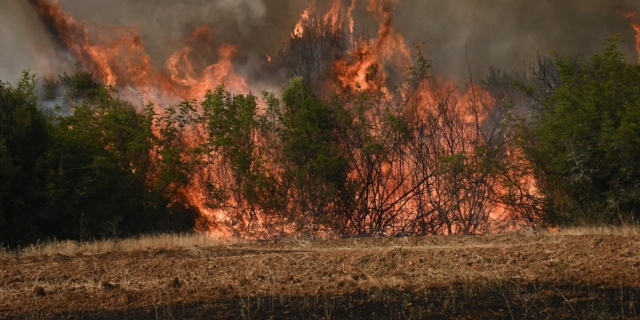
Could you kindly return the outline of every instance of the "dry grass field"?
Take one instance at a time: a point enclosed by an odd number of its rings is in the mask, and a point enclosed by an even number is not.
[[[220,241],[197,235],[160,236],[126,240],[83,243],[61,242],[37,245],[14,252],[0,251],[0,319],[516,319],[632,319],[640,317],[640,231],[635,228],[602,228],[598,229],[575,229],[543,234],[524,233],[478,236],[383,238],[358,238],[308,241],[292,240],[274,242]]]

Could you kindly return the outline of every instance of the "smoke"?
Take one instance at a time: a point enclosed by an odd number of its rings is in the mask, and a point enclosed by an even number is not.
[[[61,7],[77,20],[90,21],[98,25],[113,26],[138,26],[147,51],[155,65],[163,65],[170,56],[184,45],[183,40],[192,30],[206,23],[213,27],[213,38],[216,45],[228,43],[238,46],[241,62],[254,54],[263,55],[281,46],[287,35],[287,31],[297,20],[296,10],[304,7],[303,2],[295,6],[291,4],[281,4],[278,0],[268,4],[261,0],[198,0],[182,1],[168,0],[146,1],[138,0],[82,1],[60,0]],[[281,14],[280,9],[284,9],[291,14]]]
[[[513,0],[509,1],[499,0],[476,1],[472,0],[402,0],[396,2],[394,16],[395,30],[406,38],[406,43],[422,44],[423,50],[433,62],[435,71],[447,77],[459,80],[468,77],[467,57],[474,76],[481,77],[490,65],[507,70],[522,70],[528,60],[538,52],[544,55],[554,50],[568,54],[589,54],[600,50],[604,39],[619,34],[625,42],[620,49],[628,54],[631,62],[635,60],[634,32],[628,20],[619,13],[637,9],[637,0]],[[184,44],[182,39],[195,28],[205,23],[213,26],[213,41],[218,45],[228,43],[238,47],[238,56],[233,59],[241,72],[249,72],[265,54],[276,55],[307,5],[306,1],[292,0],[159,0],[154,1],[132,0],[89,1],[59,0],[63,10],[89,26],[137,26],[153,65],[163,66],[169,57]],[[1,0],[0,7],[0,79],[15,81],[22,70],[30,69],[44,75],[59,73],[72,65],[73,59],[53,43],[27,0]],[[359,7],[354,13],[356,32],[376,35],[378,24],[366,10],[366,0],[360,0]],[[329,1],[318,1],[315,12],[322,14],[330,5]],[[351,1],[343,1],[344,14]]]
[[[436,0],[425,1],[417,0],[405,0],[396,9],[396,29],[407,37],[407,41],[423,41],[426,52],[434,62],[434,69],[450,77],[468,77],[466,58],[467,53],[474,75],[482,75],[490,65],[506,70],[522,70],[525,63],[538,53],[546,55],[553,51],[569,55],[581,54],[586,55],[600,51],[605,40],[618,34],[626,42],[619,48],[629,56],[629,61],[635,61],[634,31],[630,26],[629,20],[622,17],[621,13],[637,9],[640,5],[636,0],[512,0],[508,1],[498,0],[475,1],[471,0],[456,1]]]
[[[42,27],[36,14],[26,1],[20,0],[2,0],[0,3],[0,80],[14,82],[19,78],[22,72],[29,70],[33,72],[46,73],[52,71],[51,61],[41,53],[52,53],[53,44],[48,35]]]

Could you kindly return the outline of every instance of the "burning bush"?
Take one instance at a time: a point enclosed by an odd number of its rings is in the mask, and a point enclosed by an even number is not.
[[[90,27],[66,14],[57,2],[29,0],[60,49],[74,57],[85,70],[45,82],[51,99],[62,93],[62,109],[50,112],[39,111],[33,79],[25,77],[16,88],[3,84],[5,122],[0,128],[0,175],[9,182],[0,192],[2,211],[0,227],[8,231],[5,241],[43,237],[76,238],[115,236],[186,225],[183,218],[195,224],[195,229],[220,236],[267,237],[294,235],[385,235],[474,234],[539,226],[543,223],[570,223],[593,220],[613,222],[633,220],[638,204],[634,141],[637,73],[612,46],[591,60],[540,59],[532,75],[505,74],[492,68],[486,80],[459,85],[431,74],[431,64],[417,47],[413,53],[393,27],[393,0],[371,0],[364,7],[379,27],[371,37],[355,32],[353,13],[358,1],[353,1],[344,15],[342,1],[334,0],[324,15],[315,14],[315,1],[304,11],[278,56],[252,65],[257,78],[290,79],[280,94],[265,91],[260,97],[250,93],[254,84],[236,68],[236,59],[248,59],[234,43],[217,43],[213,28],[207,24],[194,28],[162,67],[153,65],[136,27]],[[37,141],[27,149],[22,141]],[[530,114],[523,106],[530,101]],[[584,121],[567,123],[575,117]]]

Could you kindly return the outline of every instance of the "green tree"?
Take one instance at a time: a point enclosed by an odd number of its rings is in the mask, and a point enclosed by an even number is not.
[[[210,165],[216,174],[209,177],[208,189],[213,206],[225,206],[231,218],[238,222],[248,222],[246,227],[250,227],[251,223],[257,220],[257,212],[268,213],[271,208],[271,204],[281,202],[281,197],[274,197],[273,193],[268,191],[277,188],[278,183],[273,178],[269,169],[265,166],[264,151],[259,137],[260,119],[258,112],[257,98],[251,94],[233,94],[225,90],[224,86],[218,86],[215,90],[208,92],[205,96],[202,107],[207,130],[207,138],[205,150],[210,150]]]
[[[602,52],[587,59],[566,58],[556,55],[555,62],[559,77],[558,85],[542,102],[542,109],[534,118],[531,125],[521,127],[521,139],[526,155],[532,163],[546,201],[546,221],[553,224],[616,223],[636,221],[640,212],[640,66],[627,63],[626,56],[617,50],[618,39],[611,39]]]
[[[22,239],[29,239],[37,236],[38,230],[34,222],[38,219],[34,211],[38,203],[42,202],[42,177],[37,175],[37,171],[51,144],[50,127],[47,115],[38,108],[35,76],[25,72],[15,88],[6,82],[0,82],[0,178],[2,182],[0,186],[0,242],[14,243]]]
[[[167,165],[167,158],[160,156],[166,151],[163,144],[172,139],[164,130],[154,133],[158,116],[150,105],[143,111],[117,98],[117,92],[94,81],[91,75],[79,69],[71,74],[65,74],[58,79],[45,81],[50,94],[63,94],[65,111],[60,107],[46,111],[39,109],[34,76],[25,74],[14,89],[9,83],[0,83],[0,177],[3,182],[0,189],[0,242],[12,245],[47,239],[84,239],[136,234],[153,231],[188,230],[193,226],[184,216],[174,215],[169,205],[172,195],[167,187],[184,183],[175,175],[167,175],[173,180],[167,183],[161,172]]]
[[[352,182],[348,177],[351,162],[340,138],[342,132],[349,124],[350,118],[340,103],[326,103],[316,98],[310,87],[304,84],[301,78],[295,78],[285,87],[282,99],[282,108],[281,117],[282,129],[280,133],[283,161],[286,169],[284,175],[287,182],[291,184],[289,199],[293,200],[292,207],[301,214],[301,227],[328,225],[337,220],[337,216],[349,212],[355,193]]]

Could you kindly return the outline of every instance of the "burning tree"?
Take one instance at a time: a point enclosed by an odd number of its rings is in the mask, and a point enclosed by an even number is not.
[[[327,21],[315,19],[302,20],[298,27],[300,31],[293,33],[286,43],[286,47],[281,53],[282,64],[291,70],[291,74],[301,77],[306,84],[318,89],[326,87],[326,82],[331,80],[331,67],[335,61],[343,58],[347,47],[347,40],[345,31],[339,22],[332,20]]]
[[[301,77],[291,81],[280,99],[269,93],[264,94],[265,106],[261,108],[253,95],[233,94],[220,87],[207,95],[200,108],[191,105],[183,118],[195,120],[192,127],[198,129],[192,134],[205,165],[197,182],[211,212],[208,218],[227,225],[241,235],[263,235],[322,232],[349,235],[451,234],[471,234],[496,230],[499,220],[511,221],[520,212],[538,214],[537,209],[512,197],[516,187],[528,178],[528,173],[509,165],[512,133],[503,128],[512,105],[508,99],[497,100],[472,82],[463,91],[449,83],[434,79],[429,75],[430,63],[417,51],[416,66],[410,70],[410,78],[401,86],[356,91],[352,95],[336,96],[328,100],[319,99]],[[526,196],[535,197],[527,188]]]
[[[353,14],[358,1],[352,0],[345,13],[341,0],[332,1],[327,13],[317,15],[313,4],[305,10],[278,56],[261,63],[267,74],[283,73],[291,79],[279,95],[265,91],[259,97],[251,93],[251,81],[235,71],[239,48],[231,43],[217,43],[212,26],[205,24],[194,29],[161,68],[153,65],[136,28],[118,27],[89,32],[89,27],[65,13],[55,1],[29,0],[61,49],[73,55],[92,74],[81,72],[48,83],[50,87],[64,86],[69,115],[60,114],[48,124],[55,129],[56,149],[45,157],[51,171],[57,162],[62,176],[48,175],[47,179],[61,178],[61,185],[82,185],[96,193],[111,193],[115,199],[126,194],[137,195],[120,206],[103,205],[105,212],[88,208],[87,194],[77,190],[72,218],[83,221],[86,212],[101,225],[134,224],[135,219],[117,219],[116,211],[138,211],[164,217],[169,212],[191,212],[198,216],[196,229],[223,236],[268,237],[297,234],[376,235],[473,234],[540,225],[542,216],[560,221],[561,213],[585,211],[586,194],[600,202],[599,209],[634,210],[636,204],[632,155],[636,153],[623,141],[634,132],[633,126],[615,126],[634,117],[611,110],[609,133],[603,139],[574,144],[559,133],[563,123],[553,121],[555,113],[573,109],[561,108],[574,91],[567,83],[598,87],[577,75],[587,74],[587,79],[602,77],[599,71],[628,70],[611,49],[593,62],[541,59],[529,79],[492,70],[486,80],[458,85],[431,74],[431,65],[418,48],[413,53],[393,27],[393,0],[369,0],[364,7],[378,25],[375,35],[356,35]],[[585,151],[596,142],[612,142],[612,148],[601,152],[613,164],[614,153],[626,161],[623,167],[606,167],[605,177],[592,173],[603,169],[592,164],[597,157]],[[6,162],[12,139],[0,140],[0,173],[8,176],[15,168]],[[616,82],[614,88],[624,88],[620,103],[633,102],[634,91]],[[613,185],[628,191],[609,195],[612,183],[605,178],[622,171]],[[98,182],[104,174],[112,184],[123,182],[123,188],[110,189]],[[564,154],[576,165],[567,167],[555,165]],[[534,106],[527,115],[522,109],[525,102]],[[565,178],[569,171],[581,188]],[[633,69],[623,74],[633,84]],[[127,101],[142,100],[139,109]],[[516,78],[521,80],[516,91],[511,84]],[[5,222],[17,220],[5,214]],[[64,148],[78,150],[74,156]]]
[[[464,89],[430,75],[430,63],[418,51],[413,60],[403,38],[393,28],[393,0],[372,1],[365,7],[379,24],[379,30],[373,38],[355,35],[352,12],[357,2],[353,0],[345,17],[341,13],[341,1],[333,1],[327,13],[320,17],[313,17],[314,6],[310,6],[301,17],[279,58],[269,63],[271,68],[286,68],[295,79],[286,86],[281,98],[266,92],[261,99],[253,95],[228,91],[247,91],[247,81],[234,72],[232,60],[236,47],[230,44],[216,45],[211,27],[205,25],[195,29],[184,43],[184,47],[169,58],[166,65],[168,75],[153,68],[134,29],[128,30],[117,41],[121,29],[109,30],[111,40],[99,44],[90,36],[86,26],[65,14],[56,3],[34,0],[33,4],[58,41],[107,84],[133,86],[145,102],[154,101],[147,110],[154,144],[148,155],[156,160],[146,176],[171,202],[197,208],[201,218],[199,228],[229,234],[264,236],[305,232],[356,235],[447,234],[487,232],[496,228],[496,221],[514,211],[513,205],[530,210],[529,206],[506,196],[523,181],[523,172],[508,166],[511,133],[502,129],[510,107],[508,99],[497,100],[476,83],[468,83]],[[199,61],[217,52],[219,62],[195,68]],[[165,107],[167,95],[187,98],[175,107]],[[409,67],[405,81],[395,82],[391,75]],[[129,74],[125,65],[137,66],[135,75]],[[165,97],[153,96],[159,90]]]

